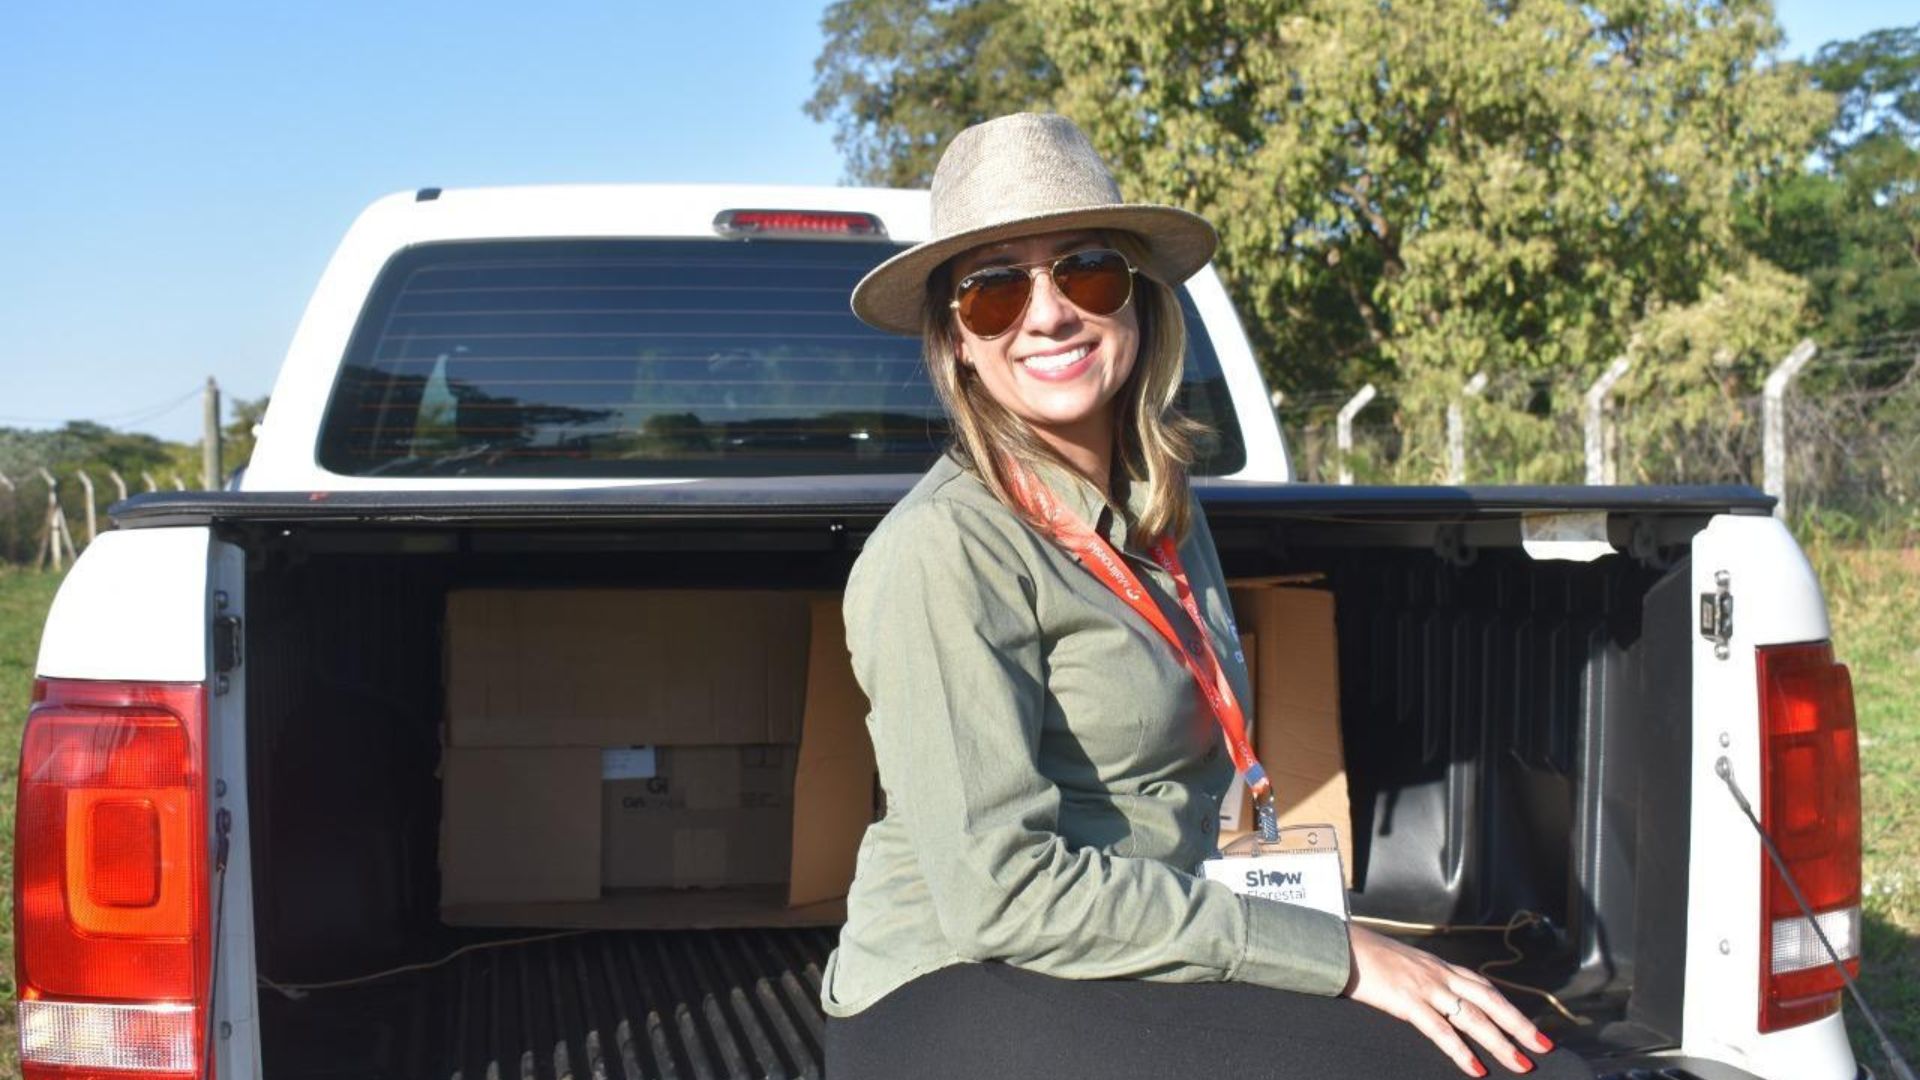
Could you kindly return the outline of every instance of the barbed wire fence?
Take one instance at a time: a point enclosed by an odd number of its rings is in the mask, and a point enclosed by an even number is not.
[[[96,536],[112,527],[106,510],[114,503],[136,493],[164,490],[189,490],[189,485],[176,469],[143,469],[131,478],[105,465],[74,465],[62,462],[50,465],[16,466],[0,473],[0,561],[57,570],[65,568]]]
[[[1633,365],[1621,362],[1598,381],[1584,386],[1564,377],[1537,374],[1468,379],[1444,404],[1375,385],[1277,396],[1276,409],[1298,479],[1315,483],[1620,484],[1752,484],[1782,499],[1782,513],[1819,516],[1844,529],[1891,526],[1920,532],[1920,330],[1822,347],[1809,340],[1768,359],[1768,378],[1759,392],[1730,378],[1705,410],[1679,415],[1654,395],[1633,395]],[[121,471],[100,462],[30,461],[0,460],[0,562],[60,569],[109,525],[107,507],[135,493],[204,487],[205,479],[182,466]],[[203,392],[217,414],[217,387]]]
[[[90,418],[44,434],[4,429],[0,443],[0,562],[61,571],[102,532],[112,528],[107,508],[135,493],[219,486],[223,475],[220,389],[210,376],[203,385],[158,403],[123,413]],[[118,454],[87,442],[102,432],[124,437],[132,427],[169,413],[197,397],[201,401],[203,434],[198,470],[162,451],[166,445],[148,436],[135,436],[151,445]],[[0,423],[53,424],[48,418],[0,416]],[[90,430],[74,436],[76,426]]]
[[[1751,484],[1782,499],[1782,514],[1836,516],[1863,528],[1891,524],[1911,529],[1920,523],[1920,331],[1823,347],[1809,340],[1766,359],[1761,390],[1728,374],[1723,384],[1701,387],[1687,410],[1635,384],[1633,364],[1620,360],[1603,378],[1584,386],[1551,375],[1467,379],[1444,405],[1430,398],[1415,403],[1388,392],[1366,395],[1361,388],[1282,396],[1277,407],[1299,479],[1322,483]]]

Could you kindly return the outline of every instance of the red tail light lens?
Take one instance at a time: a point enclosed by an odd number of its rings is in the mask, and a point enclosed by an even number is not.
[[[1854,704],[1849,669],[1835,662],[1829,643],[1765,647],[1758,651],[1758,674],[1765,747],[1762,757],[1761,803],[1765,828],[1774,841],[1826,937],[1845,962],[1850,974],[1858,974],[1860,942],[1861,836],[1859,769]],[[1763,856],[1760,1032],[1769,1032],[1810,1022],[1838,1012],[1844,982],[1778,870]]]
[[[730,236],[769,236],[773,235],[833,237],[884,238],[886,233],[878,218],[869,213],[824,211],[739,209],[723,211],[715,218],[714,227],[717,232]]]
[[[119,1077],[192,1075],[198,1062],[210,972],[209,877],[204,767],[205,697],[201,685],[44,680],[37,684],[23,738],[15,842],[15,933],[24,1075],[72,1079],[76,1069]]]

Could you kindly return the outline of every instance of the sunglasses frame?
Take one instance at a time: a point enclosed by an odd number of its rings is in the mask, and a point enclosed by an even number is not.
[[[1098,317],[1108,317],[1123,311],[1132,300],[1138,268],[1121,252],[1111,247],[1098,245],[1080,249],[1035,262],[993,265],[979,268],[960,278],[955,284],[949,306],[955,314],[956,320],[979,340],[990,341],[1006,335],[1018,327],[1033,297],[1035,289],[1034,279],[1041,271],[1046,274],[1050,284],[1065,301],[1081,312]],[[1027,272],[1028,284],[1026,296],[1006,328],[994,334],[981,334],[972,328],[960,312],[961,303],[959,294],[969,280],[982,273],[997,270],[1023,270]],[[1107,253],[1116,257],[1127,270],[1127,296],[1112,311],[1101,313],[1089,312],[1072,299],[1058,284],[1055,273],[1062,262],[1092,253]]]

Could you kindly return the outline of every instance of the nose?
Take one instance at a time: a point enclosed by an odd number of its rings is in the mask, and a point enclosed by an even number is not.
[[[1033,272],[1033,285],[1024,320],[1025,328],[1046,336],[1054,336],[1057,330],[1077,319],[1077,312],[1056,287],[1051,272],[1044,268],[1036,268]]]

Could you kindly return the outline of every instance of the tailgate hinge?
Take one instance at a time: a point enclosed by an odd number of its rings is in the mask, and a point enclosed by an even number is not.
[[[1730,655],[1730,643],[1733,632],[1733,599],[1730,589],[1730,574],[1725,570],[1715,572],[1716,592],[1700,594],[1699,629],[1701,635],[1714,643],[1714,654],[1718,660],[1727,660]]]

